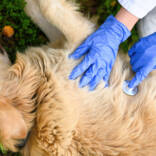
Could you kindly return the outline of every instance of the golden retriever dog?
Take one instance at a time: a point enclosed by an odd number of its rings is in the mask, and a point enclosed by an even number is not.
[[[40,47],[28,48],[24,54],[17,53],[17,58],[14,65],[10,65],[5,53],[0,55],[0,62],[3,66],[0,70],[1,75],[0,100],[0,141],[6,149],[13,151],[20,151],[25,156],[156,156],[156,75],[155,71],[150,74],[147,79],[142,82],[139,87],[139,93],[135,96],[129,96],[123,93],[122,88],[124,80],[130,79],[133,75],[128,64],[119,54],[112,71],[108,88],[104,88],[104,81],[100,83],[96,90],[89,92],[87,87],[80,89],[78,86],[79,79],[72,81],[67,78],[74,66],[80,62],[80,60],[72,60],[67,57],[85,38],[95,30],[94,24],[77,12],[77,7],[71,2],[67,0],[27,0],[26,13],[31,16],[32,20],[42,29],[50,40],[50,44]]]

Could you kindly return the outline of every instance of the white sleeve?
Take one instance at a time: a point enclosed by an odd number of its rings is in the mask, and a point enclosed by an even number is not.
[[[127,10],[132,14],[139,18],[142,18],[156,6],[156,0],[118,0],[118,1],[121,5],[121,6]]]
[[[149,35],[155,32],[156,32],[156,7],[151,11],[142,19],[141,19],[137,25],[139,36],[140,37],[144,37]]]

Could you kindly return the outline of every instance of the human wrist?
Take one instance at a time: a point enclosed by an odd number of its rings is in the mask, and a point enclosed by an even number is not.
[[[139,18],[135,16],[125,9],[123,8],[121,8],[118,13],[117,13],[115,17],[116,19],[127,27],[130,32],[135,25],[139,19]]]
[[[119,44],[125,41],[131,34],[131,33],[127,27],[122,23],[116,19],[113,15],[109,15],[111,16],[107,17],[106,21],[101,25],[101,28],[110,33],[108,34],[111,35],[112,35],[116,41],[116,43],[118,42]]]

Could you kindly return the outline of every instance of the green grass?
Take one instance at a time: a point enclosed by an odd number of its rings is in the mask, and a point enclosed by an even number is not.
[[[4,154],[7,154],[7,152],[4,148],[2,144],[0,144],[0,152],[1,150],[2,154],[6,155]]]
[[[39,45],[44,44],[47,42],[47,38],[45,36],[32,22],[29,17],[28,18],[24,11],[25,10],[23,10],[26,4],[24,1],[25,0],[1,0],[0,5],[0,43],[4,46],[8,53],[12,61],[14,61],[15,57],[15,52],[18,51],[23,52],[27,46],[35,46]],[[11,38],[7,38],[6,36],[2,35],[2,29],[5,25],[9,25],[13,27],[15,31],[15,35]]]
[[[22,156],[18,153],[15,153],[9,152],[6,150],[4,148],[2,144],[0,144],[0,156]]]

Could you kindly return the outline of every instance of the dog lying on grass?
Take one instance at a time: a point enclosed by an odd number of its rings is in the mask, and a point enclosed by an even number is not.
[[[138,94],[132,97],[125,95],[122,91],[122,85],[124,80],[131,78],[132,74],[125,60],[119,55],[112,71],[108,88],[104,88],[104,82],[101,82],[95,91],[89,92],[87,87],[83,89],[78,88],[79,79],[75,81],[68,80],[68,76],[72,69],[81,60],[75,61],[68,59],[68,55],[73,52],[76,47],[90,34],[94,31],[94,24],[89,21],[76,11],[77,9],[72,2],[64,0],[27,0],[26,12],[45,33],[51,41],[48,45],[41,47],[28,48],[24,54],[17,53],[17,58],[14,65],[10,65],[6,55],[2,54],[0,56],[1,62],[5,68],[0,68],[3,73],[3,77],[0,77],[1,81],[0,96],[0,140],[4,147],[12,151],[19,151],[25,156],[156,156],[156,150],[156,73],[152,72],[148,78],[140,85]],[[59,39],[55,43],[54,39]]]

